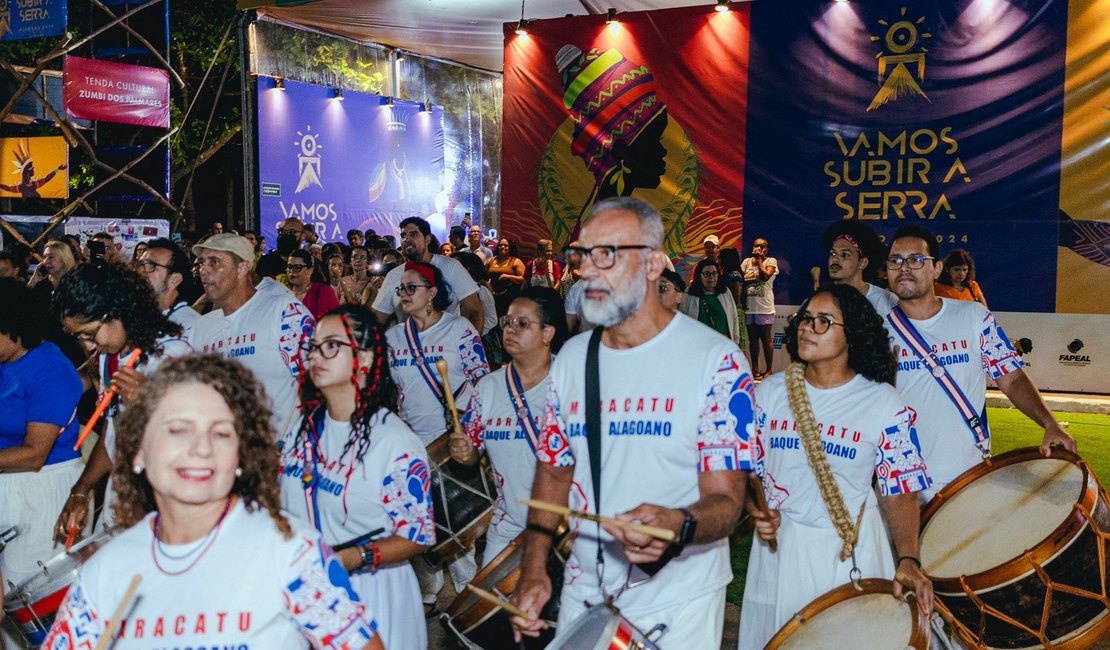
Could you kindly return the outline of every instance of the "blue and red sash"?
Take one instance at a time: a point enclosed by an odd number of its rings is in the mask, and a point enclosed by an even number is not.
[[[520,428],[524,434],[533,454],[541,443],[540,432],[531,414],[519,375],[516,371],[514,365],[510,362],[507,367],[505,375],[506,386],[517,415]]]

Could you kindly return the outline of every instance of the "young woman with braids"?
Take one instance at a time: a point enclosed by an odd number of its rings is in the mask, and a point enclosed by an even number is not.
[[[321,530],[323,541],[333,547],[358,540],[336,554],[351,574],[354,590],[377,618],[384,644],[392,650],[423,650],[427,644],[419,584],[409,560],[434,543],[428,462],[423,445],[396,413],[398,393],[388,367],[389,358],[384,332],[367,306],[346,305],[326,314],[301,346],[301,357],[308,365],[301,388],[302,421],[280,442],[282,505],[294,522]]]
[[[931,612],[932,587],[921,571],[918,548],[919,516],[916,493],[930,484],[918,447],[913,414],[893,386],[895,371],[883,324],[868,300],[852,286],[832,285],[819,289],[800,309],[786,329],[786,347],[792,361],[787,371],[767,378],[755,389],[756,465],[770,510],[768,517],[749,504],[758,538],[752,547],[741,614],[740,649],[760,649],[795,613],[822,594],[855,578],[894,578],[896,570],[913,581],[922,612]],[[893,558],[871,481],[876,480],[899,559]],[[771,551],[770,541],[777,541],[777,550]],[[895,594],[901,596],[902,588],[896,583]]]
[[[137,271],[121,263],[100,260],[81,264],[62,278],[52,298],[52,311],[67,331],[73,334],[89,354],[98,354],[99,398],[115,385],[118,393],[105,413],[103,434],[97,440],[80,478],[72,485],[69,498],[55,525],[55,535],[64,539],[72,529],[83,530],[88,519],[90,500],[98,483],[109,473],[116,458],[115,437],[123,407],[136,398],[143,385],[145,376],[153,372],[167,359],[192,353],[193,349],[183,337],[181,326],[169,320],[160,309],[149,281]],[[112,525],[111,507],[114,494],[109,485],[97,530],[105,530]],[[126,368],[126,359],[135,348],[142,351],[139,361],[133,368]]]
[[[368,606],[352,598],[348,575],[315,530],[291,525],[281,512],[278,481],[279,458],[261,383],[240,363],[211,355],[192,355],[167,361],[148,381],[121,419],[112,481],[120,499],[115,506],[116,520],[127,529],[106,543],[81,567],[62,604],[44,646],[71,649],[91,647],[105,634],[106,622],[126,596],[134,574],[142,578],[117,633],[127,647],[210,647],[217,639],[219,647],[302,648],[308,640],[312,648],[384,650]]]

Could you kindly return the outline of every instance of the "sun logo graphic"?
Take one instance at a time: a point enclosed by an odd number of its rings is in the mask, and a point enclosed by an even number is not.
[[[318,152],[324,147],[318,143],[319,134],[313,133],[311,125],[307,125],[305,132],[297,131],[299,138],[293,144],[298,147],[300,152],[297,157],[298,165],[299,181],[294,193],[299,193],[313,185],[323,188],[320,176],[320,166],[321,158]]]
[[[930,32],[922,31],[925,20],[923,16],[913,20],[906,19],[907,7],[901,7],[899,19],[892,23],[881,18],[878,22],[886,32],[882,35],[870,35],[871,42],[880,43],[880,51],[875,55],[878,62],[878,81],[880,88],[866,111],[870,112],[889,102],[897,100],[905,96],[919,95],[929,101],[928,97],[919,84],[924,81],[926,64],[925,56],[928,51],[923,42],[933,36]],[[915,66],[916,77],[910,70],[910,66]]]

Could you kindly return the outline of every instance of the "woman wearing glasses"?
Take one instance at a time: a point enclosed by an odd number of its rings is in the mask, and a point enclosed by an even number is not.
[[[865,297],[850,285],[831,285],[820,290],[803,304],[785,332],[786,348],[792,361],[787,371],[767,377],[755,390],[756,466],[770,511],[768,516],[747,505],[756,523],[757,540],[752,546],[741,616],[740,649],[760,649],[794,614],[818,596],[855,578],[892,578],[898,570],[914,582],[918,605],[926,614],[931,610],[931,586],[921,571],[918,548],[919,517],[916,493],[930,484],[918,447],[912,412],[892,385],[896,373],[881,320]],[[883,502],[897,554],[895,561],[876,501]],[[877,500],[871,481],[876,480],[882,498]],[[903,591],[896,583],[895,595]]]
[[[409,560],[433,544],[435,536],[429,499],[429,468],[424,446],[397,414],[398,389],[391,378],[385,333],[367,307],[347,304],[323,317],[301,347],[301,359],[308,365],[301,391],[302,422],[281,441],[281,505],[294,522],[320,530],[324,542],[337,550],[338,557],[350,574],[353,588],[378,621],[383,642],[391,650],[423,650],[427,643],[418,582]]]
[[[82,264],[63,277],[53,297],[52,310],[66,330],[73,333],[90,355],[98,355],[100,399],[114,385],[118,391],[104,415],[105,425],[79,478],[72,486],[69,498],[55,526],[55,534],[64,539],[73,529],[83,530],[88,519],[90,500],[99,481],[108,475],[116,458],[115,439],[124,405],[135,399],[145,383],[145,378],[169,358],[190,354],[194,350],[182,336],[182,327],[168,319],[159,308],[150,283],[139,273],[119,263],[96,261]],[[113,522],[110,505],[114,500],[114,491],[110,485],[105,492],[105,501],[98,529],[107,529]],[[136,349],[143,351],[133,368],[127,368],[127,358]]]
[[[711,259],[702,259],[695,267],[692,281],[681,307],[682,312],[708,326],[734,342],[738,342],[739,321],[735,302],[721,276],[721,266]]]
[[[506,366],[482,378],[472,393],[463,421],[464,436],[452,433],[449,446],[452,458],[466,465],[476,464],[483,449],[488,455],[497,478],[498,496],[486,541],[484,560],[487,564],[525,529],[528,508],[518,503],[518,499],[530,497],[535,471],[535,447],[541,439],[539,429],[546,401],[547,379],[553,357],[568,337],[562,299],[556,290],[544,287],[527,287],[511,304],[506,315],[500,318],[505,350],[513,359]]]
[[[289,255],[286,265],[286,275],[290,288],[298,299],[307,307],[317,321],[333,309],[339,306],[339,301],[333,288],[326,283],[317,281],[314,277],[315,258],[308,251],[296,250]]]
[[[447,363],[448,381],[457,405],[467,404],[475,382],[490,371],[479,334],[468,320],[447,312],[450,290],[440,270],[429,264],[410,261],[405,263],[400,285],[396,288],[405,320],[389,329],[386,334],[390,352],[390,370],[399,389],[399,414],[426,446],[450,429],[451,416],[446,410],[443,382],[435,365],[441,359]],[[442,572],[429,570],[421,561],[417,567],[426,613],[433,613],[436,596],[442,587]],[[476,568],[472,551],[449,565],[457,593],[473,578]]]

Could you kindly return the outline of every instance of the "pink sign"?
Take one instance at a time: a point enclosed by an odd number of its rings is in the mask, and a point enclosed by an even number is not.
[[[74,118],[167,128],[170,123],[168,72],[161,69],[78,57],[67,56],[64,65],[64,100],[67,113]]]

